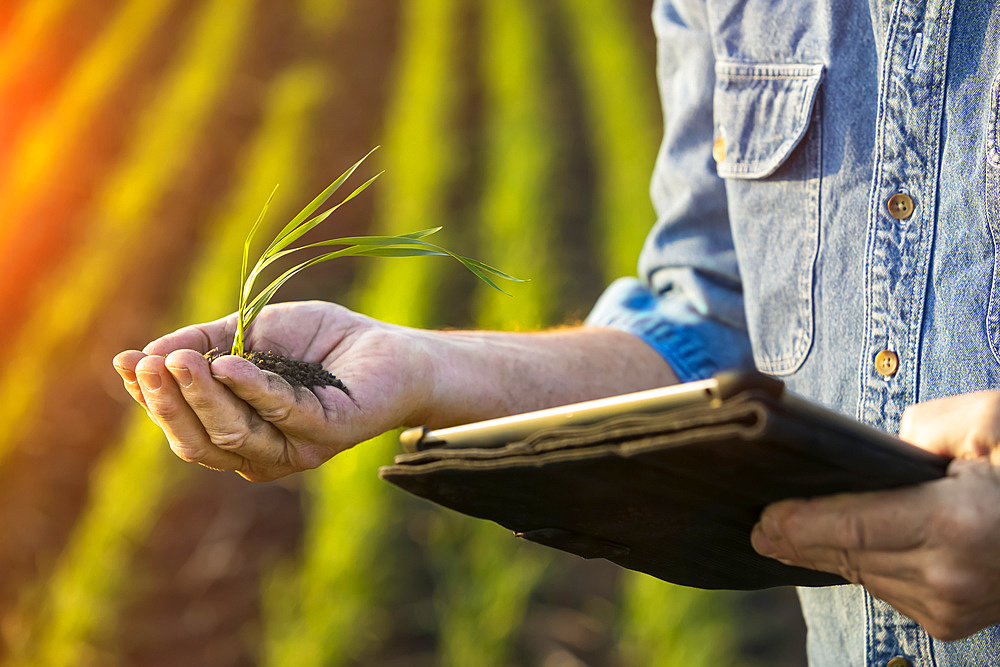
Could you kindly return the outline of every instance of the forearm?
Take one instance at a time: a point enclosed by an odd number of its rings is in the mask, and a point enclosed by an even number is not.
[[[677,377],[661,356],[639,338],[615,329],[592,327],[577,327],[534,333],[412,331],[429,362],[426,368],[430,375],[417,409],[408,420],[410,425],[445,426],[677,383]]]

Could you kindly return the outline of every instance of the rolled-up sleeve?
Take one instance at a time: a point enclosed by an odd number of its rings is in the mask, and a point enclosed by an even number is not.
[[[640,255],[637,278],[622,278],[612,284],[600,298],[586,321],[590,325],[615,327],[640,337],[666,358],[682,382],[704,378],[722,370],[753,367],[743,310],[743,297],[729,222],[724,181],[717,175],[713,159],[714,124],[712,112],[715,60],[702,1],[658,0],[653,7],[653,23],[657,38],[657,73],[664,115],[664,137],[657,158],[650,192],[658,216]]]

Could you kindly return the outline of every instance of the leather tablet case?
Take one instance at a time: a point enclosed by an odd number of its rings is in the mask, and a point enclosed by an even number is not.
[[[538,432],[524,440],[492,448],[436,448],[397,456],[394,465],[381,468],[380,477],[414,494],[471,516],[492,520],[524,538],[588,558],[605,558],[622,566],[679,584],[710,589],[756,589],[784,585],[821,586],[847,583],[836,575],[788,566],[755,554],[748,537],[764,506],[779,499],[891,488],[943,477],[949,460],[920,450],[889,436],[818,408],[809,409],[764,390],[750,389],[713,405],[688,406],[659,414],[625,414],[585,427],[564,427]]]

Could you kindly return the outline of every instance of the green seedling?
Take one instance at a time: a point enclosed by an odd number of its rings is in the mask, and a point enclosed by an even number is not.
[[[452,257],[487,284],[503,293],[494,279],[522,281],[480,261],[455,253],[423,239],[443,229],[437,227],[400,235],[343,237],[292,247],[293,243],[325,220],[336,210],[368,188],[383,172],[369,179],[339,203],[319,214],[313,215],[346,181],[375,149],[346,171],[294,217],[269,244],[248,274],[247,270],[251,243],[268,209],[277,188],[272,192],[246,238],[243,250],[237,320],[237,328],[231,354],[245,357],[245,335],[255,318],[285,282],[304,269],[335,258],[352,256],[387,257],[407,257],[435,255]],[[254,296],[255,283],[263,270],[275,262],[301,250],[325,248],[331,246],[346,246],[331,252],[327,252],[301,262],[283,272]]]

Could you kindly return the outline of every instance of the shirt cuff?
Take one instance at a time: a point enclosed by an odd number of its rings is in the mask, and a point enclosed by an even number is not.
[[[753,367],[749,341],[745,330],[714,320],[707,316],[681,295],[656,296],[636,278],[621,278],[612,283],[600,297],[586,320],[587,325],[615,328],[637,336],[657,351],[669,364],[682,382],[706,379],[721,371]]]

